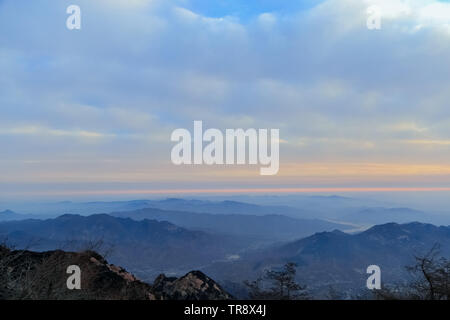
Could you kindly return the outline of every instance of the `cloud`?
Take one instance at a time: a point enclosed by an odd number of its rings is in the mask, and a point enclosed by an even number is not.
[[[110,167],[112,178],[121,167],[135,165],[130,159],[143,158],[139,171],[169,164],[170,132],[179,127],[192,128],[192,120],[204,120],[205,126],[223,129],[236,127],[279,128],[281,141],[281,165],[297,161],[314,162],[325,158],[338,161],[395,162],[403,158],[414,159],[419,163],[439,162],[445,164],[449,155],[445,141],[450,140],[449,111],[450,37],[448,30],[450,4],[431,0],[402,1],[398,0],[335,0],[299,2],[262,1],[259,7],[252,1],[213,2],[209,1],[121,1],[78,1],[82,11],[82,30],[72,32],[65,28],[66,8],[71,1],[34,1],[25,5],[19,1],[7,0],[0,4],[0,147],[8,151],[7,159],[61,159],[76,155],[100,159],[118,158],[123,161]],[[366,28],[367,8],[377,4],[383,9],[382,30],[371,31]],[[78,172],[88,171],[89,164],[83,163]],[[0,174],[11,169],[0,165]],[[62,165],[65,170],[72,170],[71,164]],[[196,174],[185,173],[195,182]],[[96,141],[95,148],[90,144],[85,141]]]
[[[431,145],[436,145],[449,146],[450,144],[450,140],[409,140],[406,142],[413,144]]]
[[[114,137],[114,134],[108,134],[97,132],[81,130],[68,130],[54,129],[36,126],[26,126],[22,127],[17,127],[5,129],[5,128],[0,129],[0,134],[5,135],[22,135],[45,136],[70,137],[74,137],[86,139],[95,139],[109,137]]]
[[[412,122],[402,122],[391,125],[389,128],[393,131],[398,132],[408,132],[419,133],[423,133],[428,131],[428,128],[418,126],[416,123]]]

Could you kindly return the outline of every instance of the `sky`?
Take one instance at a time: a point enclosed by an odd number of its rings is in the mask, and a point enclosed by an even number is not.
[[[72,195],[139,193],[173,190],[241,190],[257,188],[271,190],[346,188],[367,188],[361,190],[447,190],[450,186],[450,2],[434,0],[326,0],[320,1],[240,0],[75,0],[67,1],[37,0],[0,0],[0,198],[58,195],[68,198]],[[193,120],[202,120],[205,127],[223,130],[230,128],[276,128],[280,130],[280,170],[276,176],[259,176],[259,166],[174,166],[170,160],[171,132],[178,128],[193,129]],[[81,7],[81,30],[68,30],[66,9],[71,3]],[[381,30],[369,30],[366,25],[368,6],[381,7]]]

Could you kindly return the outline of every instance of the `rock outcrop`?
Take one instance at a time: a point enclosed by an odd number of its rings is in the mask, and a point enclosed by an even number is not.
[[[23,250],[13,250],[0,246],[0,299],[29,299],[44,300],[48,299],[55,300],[65,299],[108,300],[208,300],[229,299],[233,298],[211,279],[199,271],[193,271],[180,278],[170,278],[160,275],[152,285],[140,281],[132,274],[120,267],[110,264],[100,255],[94,251],[74,252],[67,252],[59,250],[44,252],[35,252]],[[67,286],[67,279],[72,275],[67,273],[67,267],[77,265],[81,271],[81,289],[70,290]]]
[[[163,274],[157,277],[153,285],[154,292],[160,299],[177,300],[227,300],[233,298],[215,282],[203,273],[199,271],[192,271],[182,277],[178,278],[164,276]]]

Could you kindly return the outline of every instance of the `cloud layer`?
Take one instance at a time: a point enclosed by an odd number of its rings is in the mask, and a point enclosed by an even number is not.
[[[376,179],[388,183],[442,184],[450,166],[450,110],[447,105],[450,100],[450,3],[429,0],[377,0],[370,1],[352,0],[298,1],[237,1],[152,0],[76,1],[82,11],[82,30],[70,31],[65,28],[66,8],[72,1],[39,0],[31,2],[5,0],[0,2],[0,145],[3,155],[0,161],[0,183],[6,188],[11,183],[129,182],[170,183],[177,187],[183,181],[197,188],[209,183],[219,186],[230,183],[228,177],[237,183],[247,182],[259,184],[258,168],[172,168],[170,161],[170,132],[178,127],[191,128],[194,120],[202,120],[206,126],[217,128],[279,128],[282,140],[280,175],[264,182],[268,184],[369,184],[374,182],[373,164],[384,168]],[[378,5],[383,12],[381,30],[371,31],[366,28],[367,7]],[[413,178],[397,178],[400,171]]]

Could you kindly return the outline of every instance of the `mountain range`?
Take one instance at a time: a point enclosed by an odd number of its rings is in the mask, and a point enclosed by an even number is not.
[[[256,243],[266,241],[287,241],[311,235],[316,232],[325,231],[330,231],[336,229],[346,230],[352,228],[347,225],[316,219],[298,219],[287,216],[274,214],[266,215],[238,214],[222,214],[196,213],[192,212],[163,210],[155,208],[146,208],[133,211],[111,213],[111,216],[131,218],[135,220],[152,219],[162,221],[168,221],[179,226],[186,228],[205,231],[216,234],[236,235],[242,237],[254,239]]]
[[[279,215],[299,219],[315,219],[331,221],[338,223],[354,224],[365,227],[390,222],[403,223],[417,221],[435,224],[450,224],[450,219],[447,215],[421,211],[409,208],[400,207],[393,204],[338,196],[277,196],[258,197],[243,196],[239,197],[231,197],[240,200],[208,200],[171,198],[159,200],[142,200],[99,202],[74,202],[66,201],[54,203],[28,203],[11,204],[13,211],[27,214],[14,215],[14,219],[20,220],[34,218],[42,219],[53,218],[62,214],[72,214],[89,215],[101,213],[126,212],[152,208],[168,211],[176,211],[207,214],[236,215],[252,215],[256,216]],[[0,215],[0,221],[10,221],[11,211],[6,212],[10,214]]]
[[[194,231],[179,227],[168,222],[144,219],[140,221],[136,221],[129,218],[118,218],[103,214],[89,216],[69,215],[64,215],[54,219],[13,221],[0,223],[0,237],[17,247],[34,249],[41,251],[61,248],[67,250],[84,249],[99,244],[105,248],[101,249],[110,252],[109,258],[116,264],[124,265],[145,280],[150,279],[163,272],[170,274],[180,274],[193,269],[197,269],[216,260],[223,260],[238,253],[249,244],[244,239],[223,235],[210,234],[200,231]]]
[[[357,207],[331,214],[337,222],[294,216],[295,210],[280,214],[287,207],[259,205],[232,201],[216,201],[168,199],[164,200],[140,200],[129,202],[89,203],[91,210],[109,207],[123,209],[107,214],[67,214],[51,219],[22,219],[27,216],[10,211],[0,213],[4,220],[15,220],[0,222],[0,240],[4,239],[18,247],[42,251],[58,249],[77,251],[101,245],[99,250],[109,254],[108,258],[114,264],[123,266],[144,281],[151,281],[161,273],[178,277],[194,269],[204,272],[215,279],[234,295],[240,297],[245,295],[242,285],[243,280],[254,279],[269,269],[278,269],[288,262],[295,262],[298,266],[298,280],[305,283],[320,298],[332,287],[341,291],[349,298],[364,291],[367,267],[374,264],[381,267],[383,282],[405,281],[408,277],[404,266],[413,263],[415,255],[423,254],[437,243],[441,244],[441,254],[446,257],[450,256],[450,227],[416,222],[426,220],[427,213],[407,208]],[[326,199],[330,202],[352,202],[347,199]],[[356,231],[361,225],[366,228]]]
[[[348,223],[366,226],[391,222],[403,223],[417,221],[435,224],[450,224],[450,219],[447,215],[428,212],[397,206],[393,204],[336,196],[265,196],[255,197],[233,197],[240,201],[230,200],[204,200],[171,198],[159,200],[142,200],[99,202],[72,202],[68,201],[53,203],[21,203],[11,204],[14,212],[14,220],[36,218],[43,219],[52,218],[65,214],[72,214],[89,215],[101,213],[126,212],[152,208],[168,211],[176,211],[205,214],[265,216],[270,215],[279,215],[299,219],[315,219],[332,221],[336,223]],[[0,221],[12,220],[10,217],[12,212],[8,209],[7,214],[0,215]]]
[[[144,280],[149,281],[162,272],[178,275],[193,269],[199,269],[216,279],[233,293],[243,280],[255,278],[265,270],[279,267],[288,262],[298,263],[299,279],[320,294],[331,285],[348,294],[363,290],[367,276],[364,269],[373,264],[380,266],[385,281],[395,281],[406,277],[404,267],[414,261],[414,255],[424,253],[437,243],[441,244],[442,256],[450,256],[450,227],[419,223],[398,224],[394,223],[378,225],[357,234],[350,234],[337,230],[319,233],[294,241],[251,250],[241,237],[189,230],[168,222],[144,219],[138,221],[128,218],[122,218],[101,214],[86,217],[77,215],[65,215],[55,219],[14,221],[0,223],[0,235],[23,247],[30,243],[40,250],[62,247],[79,249],[93,241],[100,239],[113,248],[109,258],[116,264],[123,265]]]
[[[337,230],[330,232],[321,232],[305,238],[272,248],[255,251],[243,256],[240,260],[226,263],[216,263],[203,270],[212,276],[225,281],[238,283],[246,279],[253,278],[263,273],[264,270],[280,267],[289,261],[298,264],[298,280],[304,283],[318,295],[322,294],[331,287],[338,288],[349,295],[364,291],[367,277],[366,268],[370,265],[377,265],[381,268],[383,282],[388,283],[393,283],[397,281],[405,281],[408,277],[405,266],[412,264],[416,255],[422,255],[426,253],[436,244],[440,244],[440,254],[445,257],[450,257],[450,226],[437,226],[415,222],[406,224],[389,223],[375,226],[361,233],[350,235]]]

